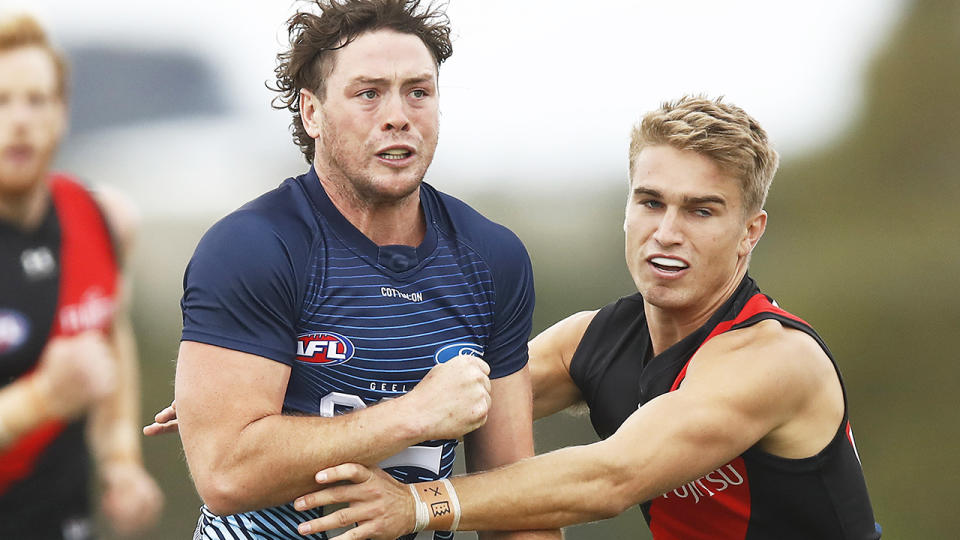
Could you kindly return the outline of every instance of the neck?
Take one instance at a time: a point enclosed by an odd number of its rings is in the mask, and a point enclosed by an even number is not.
[[[376,201],[365,198],[350,186],[349,182],[339,182],[329,176],[318,174],[320,182],[331,201],[341,214],[355,227],[378,246],[389,245],[397,245],[418,246],[423,240],[426,230],[425,218],[420,204],[419,187],[409,194],[399,199]]]
[[[738,267],[737,271],[708,297],[695,302],[693,306],[677,308],[667,308],[655,306],[645,301],[644,309],[655,356],[660,354],[704,325],[736,291],[746,273],[747,269],[744,261],[742,268]]]
[[[0,193],[0,220],[7,221],[23,229],[32,229],[38,226],[44,216],[48,194],[47,184],[43,181],[38,181],[30,188],[24,192],[12,193]]]

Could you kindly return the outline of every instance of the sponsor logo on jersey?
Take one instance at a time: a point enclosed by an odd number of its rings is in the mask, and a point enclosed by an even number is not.
[[[39,247],[25,250],[21,253],[21,262],[24,273],[31,280],[39,280],[53,275],[56,267],[56,263],[53,255],[50,249],[46,246]]]
[[[742,465],[742,457],[735,460],[692,482],[686,484],[670,492],[665,493],[662,497],[666,499],[674,498],[683,499],[689,498],[697,505],[703,498],[712,497],[719,493],[724,491],[731,487],[744,485],[744,476],[738,471],[735,465]]]
[[[439,349],[435,354],[435,361],[438,363],[444,363],[458,356],[463,355],[475,356],[483,359],[483,348],[477,345],[470,343],[462,342],[447,345]]]
[[[331,332],[315,332],[298,336],[297,343],[297,360],[304,362],[330,366],[342,364],[351,359],[355,352],[355,347],[349,339],[339,334]]]
[[[380,291],[382,296],[393,298],[398,297],[413,302],[419,302],[423,301],[423,293],[421,292],[404,293],[394,288],[386,287],[381,287]]]
[[[0,354],[14,351],[26,342],[29,332],[29,321],[24,315],[16,311],[8,309],[0,309]]]
[[[111,323],[114,315],[115,303],[112,298],[104,294],[100,288],[94,287],[84,292],[79,302],[63,306],[59,313],[59,321],[62,329],[71,334],[93,329],[106,329]]]

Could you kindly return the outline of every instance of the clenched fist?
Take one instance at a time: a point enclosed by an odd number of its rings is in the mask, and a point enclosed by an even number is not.
[[[65,419],[72,419],[80,415],[94,403],[112,393],[116,384],[117,371],[115,358],[105,338],[100,332],[88,331],[74,336],[57,338],[51,341],[43,353],[34,376],[34,383],[39,398],[48,412],[53,416]]]
[[[426,376],[407,396],[408,400],[416,403],[416,408],[426,423],[426,433],[430,439],[455,439],[478,428],[484,424],[491,404],[489,372],[489,367],[481,358],[468,355],[461,355],[432,368]]]

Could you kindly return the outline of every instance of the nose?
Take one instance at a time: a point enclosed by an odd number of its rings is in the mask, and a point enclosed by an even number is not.
[[[668,208],[662,215],[652,238],[660,245],[665,246],[676,245],[682,243],[683,238],[680,228],[679,218],[680,218],[678,210],[674,208]]]
[[[410,122],[405,108],[405,104],[401,96],[391,93],[391,97],[384,103],[382,131],[400,131],[405,132],[410,130]]]

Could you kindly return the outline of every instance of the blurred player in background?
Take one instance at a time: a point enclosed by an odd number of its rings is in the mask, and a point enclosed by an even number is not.
[[[64,58],[51,46],[42,28],[30,17],[21,16],[0,20],[0,295],[0,538],[81,540],[93,537],[88,481],[90,454],[103,487],[102,511],[117,533],[129,536],[155,523],[162,505],[162,494],[143,466],[138,434],[139,398],[135,343],[123,298],[122,264],[134,232],[134,211],[124,199],[105,191],[94,194],[69,176],[49,173],[49,166],[67,125],[67,68]]]
[[[465,434],[468,470],[484,470],[533,455],[531,390],[526,362],[534,299],[530,260],[517,236],[422,181],[438,141],[438,67],[452,52],[445,13],[411,0],[345,0],[317,3],[319,14],[302,12],[289,19],[290,49],[279,56],[277,88],[282,106],[293,113],[294,138],[312,168],[222,219],[203,236],[186,270],[182,303],[184,328],[177,366],[175,395],[181,437],[192,478],[204,503],[195,538],[299,538],[297,524],[321,514],[294,510],[291,501],[315,488],[313,476],[318,469],[350,461],[381,465],[402,481],[435,480],[451,474],[457,438]],[[452,532],[423,533],[416,538],[450,539]],[[557,536],[558,532],[509,534],[525,538]],[[505,537],[504,533],[485,533],[484,538]]]
[[[559,450],[484,474],[401,487],[381,472],[350,463],[318,473],[320,484],[354,481],[358,485],[333,487],[298,500],[296,508],[350,501],[350,506],[304,526],[307,533],[327,530],[347,521],[361,524],[338,539],[389,539],[417,528],[478,530],[555,527],[612,517],[640,503],[656,540],[782,540],[786,539],[871,540],[879,538],[849,423],[846,398],[837,367],[825,344],[808,324],[780,308],[760,290],[747,272],[751,252],[764,233],[767,215],[762,207],[779,161],[761,126],[741,109],[718,100],[687,97],[649,113],[632,133],[629,164],[631,181],[624,223],[627,265],[639,292],[595,311],[576,314],[554,325],[530,342],[536,416],[546,416],[583,400],[602,443]]]

